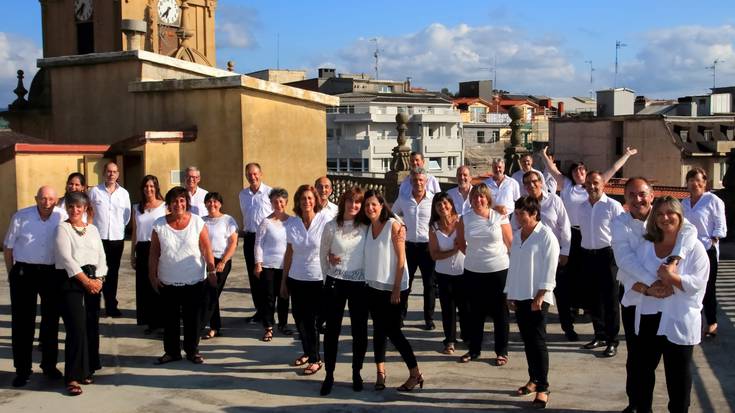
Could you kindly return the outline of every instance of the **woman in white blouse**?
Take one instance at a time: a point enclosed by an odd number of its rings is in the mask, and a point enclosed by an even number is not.
[[[399,352],[409,370],[409,377],[405,383],[396,389],[400,391],[411,391],[417,386],[423,387],[424,379],[419,369],[412,347],[401,331],[402,319],[401,295],[408,291],[408,271],[405,258],[405,234],[400,223],[387,205],[382,193],[369,189],[365,194],[362,207],[362,213],[370,222],[365,241],[364,269],[368,290],[369,309],[373,320],[373,337],[374,357],[377,369],[376,390],[385,390],[386,374],[385,366],[386,340],[388,337]]]
[[[137,325],[146,325],[145,334],[150,334],[153,330],[162,326],[160,318],[160,299],[151,286],[148,271],[148,266],[151,237],[155,220],[166,215],[166,206],[160,191],[159,181],[156,176],[146,175],[142,180],[140,188],[141,202],[133,206],[134,216],[132,222],[131,251],[130,262],[136,273],[136,309]]]
[[[559,244],[551,229],[540,222],[540,206],[538,200],[532,197],[522,197],[516,200],[514,214],[521,227],[514,232],[510,255],[510,263],[505,291],[507,295],[509,307],[515,311],[520,334],[524,343],[529,375],[529,381],[515,392],[520,396],[536,392],[533,404],[538,407],[545,407],[548,401],[549,388],[548,377],[549,362],[546,341],[546,317],[549,306],[554,304],[553,292],[560,248]]]
[[[701,310],[709,273],[709,264],[707,254],[701,242],[686,242],[682,247],[689,252],[678,264],[670,258],[684,219],[682,207],[679,201],[668,195],[655,200],[646,225],[645,243],[638,251],[638,258],[647,272],[657,273],[658,279],[643,291],[645,295],[661,298],[660,312],[656,314],[646,314],[636,313],[636,326],[639,339],[639,359],[642,364],[639,374],[639,391],[637,411],[651,411],[652,399],[655,382],[655,371],[663,355],[666,381],[669,398],[668,409],[673,412],[686,412],[689,406],[692,381],[692,363],[693,347],[701,341]]]
[[[512,232],[508,218],[492,209],[493,204],[490,191],[486,184],[481,183],[474,186],[470,193],[471,210],[461,217],[457,230],[457,243],[460,249],[465,255],[463,281],[463,288],[470,314],[469,326],[469,351],[460,358],[460,362],[465,363],[476,359],[480,356],[486,316],[491,315],[494,323],[494,340],[496,357],[495,364],[500,367],[508,363],[509,315],[504,290],[509,262],[508,253],[512,239]]]
[[[457,315],[458,309],[461,326],[466,327],[468,314],[461,290],[462,277],[464,270],[464,255],[456,243],[457,229],[459,218],[452,197],[444,191],[434,195],[429,223],[429,250],[431,257],[435,262],[434,270],[439,288],[439,296],[442,312],[442,322],[445,339],[443,354],[454,354],[457,338],[456,330]],[[466,333],[466,329],[462,327],[462,333]]]
[[[74,172],[68,175],[65,188],[65,195],[72,192],[87,192],[86,179],[83,173],[78,172]],[[87,210],[82,216],[83,221],[92,224],[93,222],[94,212],[90,204],[88,205]],[[58,201],[57,206],[65,211],[65,196]]]
[[[364,273],[364,248],[367,226],[364,218],[360,214],[364,194],[360,187],[352,187],[341,195],[337,204],[338,213],[335,219],[327,223],[322,234],[320,253],[322,270],[325,275],[325,307],[326,329],[324,335],[324,352],[326,375],[320,391],[321,395],[330,394],[334,381],[334,372],[337,358],[339,337],[341,330],[345,305],[349,305],[350,325],[352,337],[352,385],[354,391],[362,391],[363,383],[360,372],[362,368],[368,342],[368,312],[367,289]]]
[[[65,350],[65,378],[69,395],[78,395],[82,393],[81,384],[92,384],[92,374],[101,368],[99,353],[99,327],[100,295],[104,278],[107,273],[106,259],[99,233],[96,227],[83,221],[83,216],[86,211],[89,200],[85,192],[70,192],[65,197],[65,207],[69,218],[58,226],[56,237],[55,260],[57,269],[65,270],[69,278],[62,288],[63,298],[62,315],[66,329]]]
[[[294,217],[290,217],[286,223],[287,243],[283,265],[286,282],[281,284],[281,297],[287,297],[291,294],[293,306],[292,311],[299,332],[303,350],[303,354],[294,361],[295,366],[307,365],[303,371],[303,375],[313,375],[321,369],[323,364],[319,354],[319,333],[317,327],[317,321],[323,298],[323,277],[319,255],[322,233],[325,225],[329,220],[329,215],[317,213],[321,210],[318,193],[312,185],[300,185],[294,197]]]
[[[686,175],[686,182],[690,197],[683,200],[682,204],[685,218],[697,228],[698,238],[706,250],[710,264],[709,277],[704,298],[704,312],[706,324],[704,337],[713,338],[717,335],[717,322],[716,311],[717,307],[716,292],[716,282],[718,267],[718,250],[719,240],[727,236],[727,229],[724,202],[717,196],[706,190],[708,180],[706,172],[701,168],[696,167],[689,171]]]
[[[290,335],[294,333],[287,326],[289,303],[288,297],[281,297],[279,293],[283,277],[283,259],[286,251],[287,239],[285,223],[290,217],[285,211],[288,201],[288,192],[282,188],[274,188],[270,191],[269,196],[273,211],[267,218],[262,221],[256,232],[254,252],[255,264],[254,271],[256,276],[260,281],[259,285],[263,290],[263,320],[264,334],[262,338],[263,342],[270,342],[273,337],[273,328],[275,324],[275,314],[278,314],[278,330],[285,335]]]
[[[164,326],[164,355],[157,359],[157,364],[164,364],[182,359],[180,337],[181,321],[183,318],[184,332],[183,346],[188,360],[199,365],[205,361],[198,351],[201,313],[204,296],[204,283],[206,279],[214,287],[217,282],[215,267],[207,227],[200,217],[190,212],[191,205],[188,191],[182,187],[175,187],[167,192],[165,199],[169,214],[156,220],[153,226],[149,262],[149,276],[153,289],[160,294],[161,300],[162,319]]]
[[[210,329],[202,339],[210,339],[221,335],[222,323],[220,313],[219,298],[223,290],[232,265],[231,260],[237,247],[238,239],[238,226],[234,218],[222,212],[223,198],[218,192],[208,192],[203,199],[208,214],[203,219],[206,225],[214,260],[217,282],[216,287],[205,287],[205,298],[202,322],[203,327],[208,324]]]

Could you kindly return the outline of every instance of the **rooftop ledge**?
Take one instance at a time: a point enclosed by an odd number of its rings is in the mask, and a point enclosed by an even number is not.
[[[192,89],[229,88],[239,87],[306,101],[327,106],[339,106],[339,98],[333,96],[262,80],[217,68],[190,62],[142,50],[124,51],[64,56],[38,59],[37,64],[38,68],[46,68],[100,64],[127,61],[142,61],[165,66],[202,76],[202,79],[172,80],[157,80],[132,82],[127,89],[131,92],[146,92],[169,91]]]

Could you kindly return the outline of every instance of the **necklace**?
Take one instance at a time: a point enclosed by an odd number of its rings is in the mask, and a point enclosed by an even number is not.
[[[87,227],[85,226],[79,227],[72,225],[71,226],[73,230],[74,230],[76,234],[80,236],[80,237],[85,235],[86,233]]]

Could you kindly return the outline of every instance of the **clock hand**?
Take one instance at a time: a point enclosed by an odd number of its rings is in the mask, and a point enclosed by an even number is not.
[[[160,16],[165,19],[166,18],[167,18],[171,10],[171,7],[170,7],[166,10],[167,11]]]
[[[77,17],[81,18],[82,14],[83,16],[84,9],[86,5],[83,2],[77,10],[76,13]]]

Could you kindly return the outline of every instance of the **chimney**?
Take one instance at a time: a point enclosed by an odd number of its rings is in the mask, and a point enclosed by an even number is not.
[[[332,68],[319,68],[318,71],[318,78],[323,79],[336,77],[336,69]]]
[[[564,112],[564,103],[565,102],[562,101],[558,102],[558,115],[559,117],[563,116]]]

